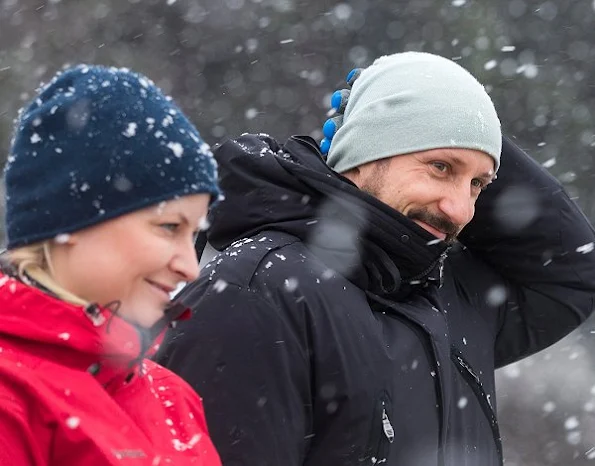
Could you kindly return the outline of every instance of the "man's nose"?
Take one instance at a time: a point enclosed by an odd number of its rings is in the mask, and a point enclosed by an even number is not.
[[[469,189],[466,193],[464,189],[453,189],[453,190],[441,198],[438,206],[442,214],[446,216],[450,222],[456,225],[461,229],[470,222],[474,214],[475,198],[471,196]]]

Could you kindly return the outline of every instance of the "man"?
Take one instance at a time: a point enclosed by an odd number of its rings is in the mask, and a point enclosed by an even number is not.
[[[247,135],[222,145],[217,152],[225,200],[215,208],[207,239],[220,253],[205,269],[201,278],[186,288],[180,299],[194,309],[194,317],[171,334],[158,360],[181,375],[202,395],[212,436],[226,466],[330,466],[385,464],[395,466],[489,466],[502,464],[502,449],[496,416],[494,370],[549,346],[578,326],[592,312],[595,293],[595,256],[587,245],[595,241],[593,229],[557,181],[506,138],[501,138],[499,121],[489,96],[470,74],[454,62],[431,54],[403,53],[379,59],[356,79],[326,162],[312,139],[293,136],[283,147],[265,135]]]

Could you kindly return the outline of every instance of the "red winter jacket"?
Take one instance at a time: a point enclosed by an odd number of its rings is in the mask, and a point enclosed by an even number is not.
[[[12,278],[0,274],[0,466],[79,466],[128,465],[132,466],[181,465],[220,466],[220,461],[208,434],[201,400],[183,380],[159,365],[143,358],[146,350],[141,334],[131,325],[108,310],[70,305]]]

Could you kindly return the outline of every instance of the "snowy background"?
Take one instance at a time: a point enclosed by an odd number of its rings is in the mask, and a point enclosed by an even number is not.
[[[35,87],[65,64],[84,62],[128,67],[146,73],[179,103],[197,125],[205,139],[212,144],[247,131],[265,131],[280,139],[296,133],[310,134],[319,139],[331,91],[344,85],[344,77],[353,66],[366,66],[378,55],[406,50],[435,52],[458,61],[485,83],[498,109],[505,131],[558,178],[591,218],[595,221],[595,2],[591,0],[530,1],[526,0],[357,0],[349,2],[313,0],[0,0],[0,153],[6,157],[13,117]],[[508,466],[595,465],[595,329],[593,322],[547,351],[498,372],[500,416]]]

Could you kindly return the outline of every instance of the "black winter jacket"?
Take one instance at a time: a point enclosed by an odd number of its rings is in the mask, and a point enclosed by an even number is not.
[[[326,166],[311,138],[293,137],[282,147],[266,135],[248,135],[222,145],[216,152],[226,199],[214,210],[207,240],[221,252],[203,271],[200,279],[186,288],[180,299],[193,308],[193,318],[170,333],[157,360],[183,377],[203,396],[210,432],[225,466],[339,466],[384,464],[395,466],[489,466],[502,464],[501,442],[496,418],[494,369],[546,348],[578,326],[592,312],[595,293],[595,253],[590,253],[595,238],[591,226],[557,181],[505,137],[498,179],[479,197],[474,218],[451,249],[410,220],[362,191]]]

